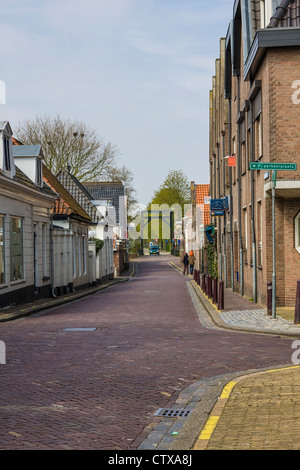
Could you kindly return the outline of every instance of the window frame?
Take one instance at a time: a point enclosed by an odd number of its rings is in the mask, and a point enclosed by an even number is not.
[[[23,217],[13,216],[11,216],[10,219],[10,282],[14,282],[23,280],[25,279],[24,266],[24,221]],[[21,253],[20,255],[18,254],[14,256],[21,256],[21,265],[20,263],[21,268],[20,270],[21,276],[20,274],[17,278],[11,274],[13,274],[13,269],[15,266],[13,262],[13,255],[12,251],[13,245],[12,243],[13,239],[13,227],[12,225],[13,221],[18,221],[16,220],[20,221],[21,225]]]
[[[6,283],[6,279],[5,260],[5,216],[2,214],[0,214],[0,229],[2,228],[2,239],[2,241],[0,237],[0,250],[1,254],[0,261],[1,259],[0,268],[0,285],[2,285]],[[1,219],[2,221],[2,227],[1,226]],[[0,236],[1,238],[1,234],[0,232]]]
[[[295,218],[295,231],[294,229],[295,235],[294,244],[295,248],[300,255],[300,211],[299,211]]]

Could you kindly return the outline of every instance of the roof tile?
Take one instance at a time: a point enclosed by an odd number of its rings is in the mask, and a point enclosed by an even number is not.
[[[59,194],[60,198],[56,200],[55,205],[55,209],[54,211],[55,215],[74,215],[83,219],[88,222],[92,221],[90,217],[71,195],[60,182],[43,163],[43,177],[45,182],[58,194]]]

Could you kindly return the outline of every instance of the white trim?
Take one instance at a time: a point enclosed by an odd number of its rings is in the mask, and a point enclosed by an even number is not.
[[[299,212],[295,219],[295,247],[299,254],[300,252],[300,212]]]

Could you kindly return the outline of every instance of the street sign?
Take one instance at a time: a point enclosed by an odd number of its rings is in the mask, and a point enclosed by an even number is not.
[[[295,163],[275,163],[267,162],[269,163],[255,162],[251,162],[250,165],[250,170],[293,170],[291,171],[297,170],[297,164]]]
[[[212,210],[211,212],[211,216],[224,216],[224,210]]]
[[[211,211],[217,211],[222,210],[224,209],[223,200],[221,199],[211,199],[210,203]]]

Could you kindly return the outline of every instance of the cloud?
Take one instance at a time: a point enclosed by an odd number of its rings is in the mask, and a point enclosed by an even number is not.
[[[7,86],[7,104],[1,108],[3,118],[11,120],[12,128],[21,120],[33,117],[37,114],[54,114],[59,113],[67,118],[83,120],[105,138],[116,144],[120,149],[122,156],[121,162],[134,172],[140,202],[147,204],[149,196],[175,164],[177,168],[187,166],[195,180],[206,177],[205,172],[194,166],[196,161],[201,160],[206,168],[208,141],[208,96],[215,65],[215,59],[219,54],[219,37],[225,35],[232,10],[233,0],[202,1],[196,0],[2,0],[0,23],[0,59],[5,66],[1,69],[0,80],[4,80]],[[151,162],[160,172],[154,171],[145,179],[145,163]]]

